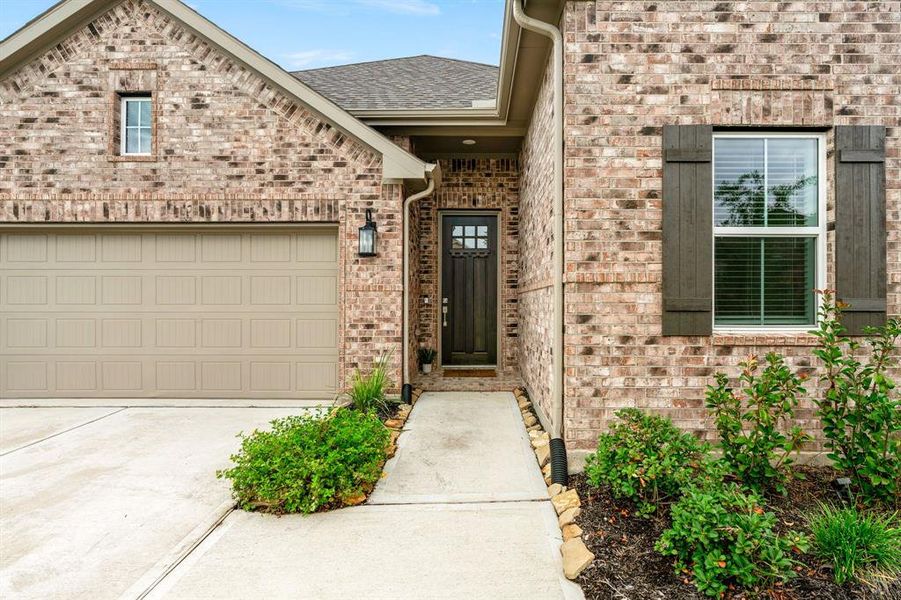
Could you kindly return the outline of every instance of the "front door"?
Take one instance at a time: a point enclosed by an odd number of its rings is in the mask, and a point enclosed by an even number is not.
[[[440,315],[442,336],[442,365],[447,366],[488,366],[497,364],[497,217],[493,215],[444,215],[442,219],[442,294]]]

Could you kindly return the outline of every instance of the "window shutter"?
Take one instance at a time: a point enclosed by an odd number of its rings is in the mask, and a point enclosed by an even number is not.
[[[862,335],[865,327],[884,324],[886,317],[886,253],[885,158],[885,128],[881,126],[836,126],[835,131],[836,169],[835,175],[836,197],[836,255],[835,280],[837,299],[851,306],[844,310],[843,324],[851,335]]]
[[[708,125],[689,125],[685,126],[665,126],[663,133],[663,310],[662,335],[711,335],[712,328],[712,127]]]

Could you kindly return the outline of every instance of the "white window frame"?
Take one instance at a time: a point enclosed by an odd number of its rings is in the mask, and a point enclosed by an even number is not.
[[[151,156],[153,149],[153,106],[152,97],[148,95],[140,96],[124,96],[121,98],[120,111],[120,152],[121,156]],[[139,122],[138,126],[129,127],[138,133],[139,139],[141,129],[148,129],[150,132],[150,149],[146,152],[128,152],[126,142],[127,124],[127,104],[130,102],[146,101],[150,103],[150,109],[151,121],[146,127]]]
[[[713,132],[711,172],[712,197],[711,212],[715,211],[715,140],[725,138],[739,138],[751,139],[770,138],[813,139],[817,140],[818,216],[817,225],[812,227],[718,227],[714,219],[712,230],[712,248],[714,249],[711,263],[712,273],[712,292],[713,304],[711,312],[714,333],[731,334],[804,333],[817,326],[822,299],[820,295],[815,296],[814,322],[808,325],[762,325],[750,326],[716,325],[716,288],[715,284],[716,268],[715,249],[716,237],[816,237],[815,250],[815,284],[817,289],[826,289],[827,229],[827,207],[826,134],[815,132],[805,133],[761,130],[734,132]]]

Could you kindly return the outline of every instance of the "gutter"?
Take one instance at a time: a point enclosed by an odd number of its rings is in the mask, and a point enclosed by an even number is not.
[[[563,401],[564,351],[563,336],[564,331],[563,274],[564,269],[563,150],[564,103],[563,92],[563,38],[558,28],[548,23],[530,17],[523,12],[522,0],[513,0],[513,18],[520,27],[551,39],[553,47],[554,114],[554,189],[553,222],[554,239],[553,250],[553,306],[552,353],[553,361],[551,395],[551,437],[550,444],[552,481],[565,486],[568,482],[568,468],[563,433]]]
[[[409,351],[409,315],[410,309],[409,302],[410,238],[409,225],[410,219],[410,208],[413,203],[432,194],[435,189],[436,178],[440,177],[440,171],[437,165],[429,174],[426,189],[405,198],[403,206],[403,224],[404,228],[403,235],[403,303],[402,336],[403,341],[402,356],[402,384],[409,383],[409,366],[410,362]]]

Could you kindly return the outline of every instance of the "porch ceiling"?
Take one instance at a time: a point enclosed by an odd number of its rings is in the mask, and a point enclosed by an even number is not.
[[[522,143],[522,137],[517,135],[513,136],[494,136],[462,135],[458,133],[454,135],[422,136],[413,137],[413,144],[416,154],[426,160],[462,156],[505,155],[518,154]],[[464,144],[463,140],[473,140],[476,144]]]

